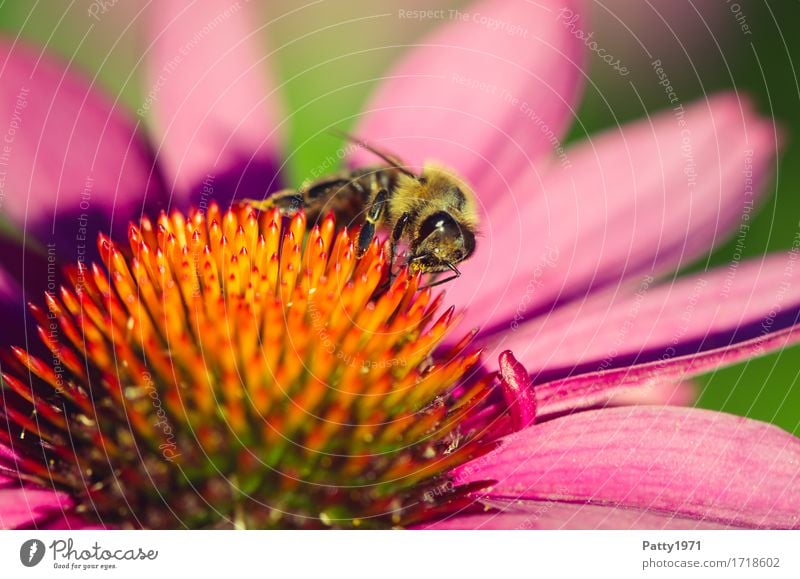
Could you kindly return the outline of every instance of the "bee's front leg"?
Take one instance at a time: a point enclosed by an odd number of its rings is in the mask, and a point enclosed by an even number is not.
[[[433,279],[426,285],[419,289],[426,289],[438,286],[458,278],[462,275],[461,271],[452,263],[445,263],[449,270],[453,272],[453,274],[443,279],[438,279],[441,272],[434,274]]]

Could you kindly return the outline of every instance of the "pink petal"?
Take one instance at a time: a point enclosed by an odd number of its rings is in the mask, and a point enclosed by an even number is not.
[[[0,39],[0,118],[5,119],[0,134],[0,166],[4,172],[0,184],[0,210],[18,224],[25,226],[36,235],[62,235],[69,242],[58,247],[61,257],[75,253],[78,243],[93,248],[96,230],[125,234],[127,221],[140,212],[145,201],[158,201],[161,194],[152,152],[138,131],[138,127],[117,102],[105,97],[91,79],[86,78],[70,65],[45,54],[40,50],[9,39]]]
[[[24,337],[26,330],[26,318],[23,314],[25,305],[20,297],[21,293],[15,299],[9,300],[0,300],[0,315],[4,320],[4,324],[9,330],[0,333],[0,348],[6,348],[10,346],[19,344],[24,342]]]
[[[602,405],[644,404],[648,403],[684,405],[690,403],[693,396],[682,386],[689,377],[774,351],[783,349],[800,342],[800,326],[796,325],[780,331],[750,339],[740,343],[703,352],[610,370],[575,375],[535,386],[539,418],[545,418],[577,410]],[[663,401],[665,395],[669,396],[669,400]],[[676,388],[675,381],[682,381]]]
[[[538,382],[572,374],[598,371],[671,358],[735,344],[753,337],[765,335],[792,325],[800,319],[800,281],[793,274],[799,254],[787,253],[722,267],[679,279],[673,283],[655,284],[652,278],[645,279],[639,286],[622,291],[612,288],[598,293],[583,302],[574,302],[549,315],[519,326],[506,333],[487,338],[500,351],[508,349],[536,375]]]
[[[458,514],[424,525],[420,528],[436,530],[456,529],[507,530],[547,529],[609,529],[618,530],[641,529],[671,529],[692,530],[730,528],[720,523],[676,516],[673,514],[607,505],[597,505],[582,503],[574,504],[552,501],[519,500],[521,501],[490,501],[492,509],[478,514]]]
[[[16,457],[14,452],[4,445],[0,445],[0,529],[28,528],[47,529],[98,529],[106,527],[88,521],[74,513],[72,509],[72,500],[65,493],[51,489],[21,487],[15,476],[9,474],[8,468],[13,468]]]
[[[37,524],[36,527],[39,530],[99,530],[112,529],[113,527],[101,524],[90,522],[81,517],[71,513],[63,513],[48,520],[44,523]]]
[[[741,224],[746,228],[770,172],[776,149],[775,129],[735,94],[724,94],[686,107],[683,119],[677,119],[673,110],[596,136],[568,151],[569,167],[556,165],[543,177],[529,173],[511,183],[516,196],[507,196],[485,216],[476,254],[462,265],[463,277],[448,286],[448,300],[467,309],[466,326],[507,327],[513,319],[518,325],[567,302],[580,300],[598,288],[648,274],[657,275],[688,263],[708,251]],[[691,150],[685,158],[687,133]]]
[[[611,406],[652,405],[692,406],[696,401],[698,394],[698,385],[689,379],[678,382],[662,382],[653,384],[646,388],[635,388],[614,393],[609,398],[607,404]]]
[[[0,303],[5,303],[21,294],[21,289],[14,278],[6,272],[4,268],[0,267]]]
[[[582,14],[576,3],[550,0],[535,3],[516,0],[483,0],[467,7],[423,41],[394,69],[365,109],[366,118],[355,131],[359,137],[398,156],[412,166],[421,167],[426,160],[438,161],[455,170],[477,188],[481,203],[489,206],[503,195],[508,195],[508,178],[523,170],[533,172],[547,163],[542,158],[550,153],[571,122],[580,90],[585,47],[568,29],[564,22],[569,14]],[[376,158],[360,150],[351,159],[357,164],[376,164]]]
[[[0,529],[12,529],[20,527],[34,527],[38,521],[51,519],[54,514],[61,516],[64,511],[70,507],[70,499],[62,493],[51,490],[20,487],[0,474]]]
[[[261,46],[259,32],[254,29],[253,5],[234,1],[199,0],[190,5],[176,0],[152,2],[149,7],[149,33],[153,41],[147,52],[148,83],[139,113],[143,115],[153,112],[160,158],[164,159],[171,187],[180,202],[192,195],[195,203],[217,201],[221,204],[228,203],[232,197],[262,197],[278,184],[275,180],[280,149],[282,121],[275,82],[268,81],[268,51]]]
[[[457,484],[490,479],[498,482],[479,494],[488,499],[514,500],[519,499],[596,504],[653,511],[734,526],[800,529],[800,440],[771,425],[716,412],[672,407],[646,407],[636,406],[582,412],[530,427],[507,437],[497,450],[456,470],[454,476]]]

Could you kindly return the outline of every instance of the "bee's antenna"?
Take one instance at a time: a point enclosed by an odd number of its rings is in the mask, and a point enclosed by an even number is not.
[[[412,178],[416,179],[419,177],[403,166],[401,161],[397,158],[372,146],[358,138],[350,134],[338,129],[333,128],[328,130],[331,134],[339,136],[361,147],[377,156],[386,162],[392,167],[398,170],[404,174]]]

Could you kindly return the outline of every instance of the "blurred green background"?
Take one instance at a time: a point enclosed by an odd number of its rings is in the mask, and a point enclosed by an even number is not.
[[[733,88],[750,93],[763,114],[774,117],[785,133],[785,146],[769,200],[761,207],[746,238],[745,257],[790,247],[800,219],[800,114],[800,92],[794,60],[800,53],[795,27],[800,23],[800,1],[763,1],[606,0],[602,2],[589,1],[593,17],[590,27],[599,43],[623,61],[632,73],[624,79],[594,58],[590,58],[590,78],[570,140],[647,114],[664,106],[663,90],[655,82],[646,51],[659,55],[683,103],[717,90]],[[320,134],[326,126],[352,121],[382,74],[399,55],[435,25],[436,21],[404,21],[390,16],[399,9],[453,7],[468,4],[462,0],[427,2],[419,1],[362,3],[355,0],[326,0],[302,6],[293,0],[274,0],[262,5],[264,41],[277,51],[277,65],[290,118],[289,179],[298,183],[326,156],[336,154],[338,140]],[[91,77],[134,109],[141,103],[142,86],[141,3],[101,1],[109,8],[96,19],[89,15],[90,0],[59,3],[5,1],[0,4],[0,28],[5,35],[18,36],[45,45],[88,72]],[[800,436],[800,346],[701,377],[699,405],[772,422]],[[730,241],[691,269],[730,262],[735,247]]]

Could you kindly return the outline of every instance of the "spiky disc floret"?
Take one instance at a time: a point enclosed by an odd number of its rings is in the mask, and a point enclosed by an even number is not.
[[[24,480],[62,489],[71,495],[78,511],[112,525],[149,527],[259,527],[380,526],[404,524],[456,506],[465,489],[454,488],[446,472],[488,449],[485,400],[493,387],[493,376],[475,377],[479,353],[464,353],[469,336],[445,354],[432,354],[454,322],[453,310],[436,314],[441,300],[418,288],[419,279],[401,274],[386,290],[387,264],[377,241],[360,260],[354,256],[354,236],[328,217],[308,232],[302,212],[289,220],[272,211],[258,215],[249,206],[223,213],[213,205],[206,214],[195,209],[187,217],[177,212],[129,228],[129,250],[101,235],[98,244],[104,265],[68,269],[69,286],[46,298],[46,309],[33,307],[40,323],[39,334],[54,355],[50,364],[15,348],[16,368],[4,373],[6,431],[0,434],[19,456],[13,466]]]

